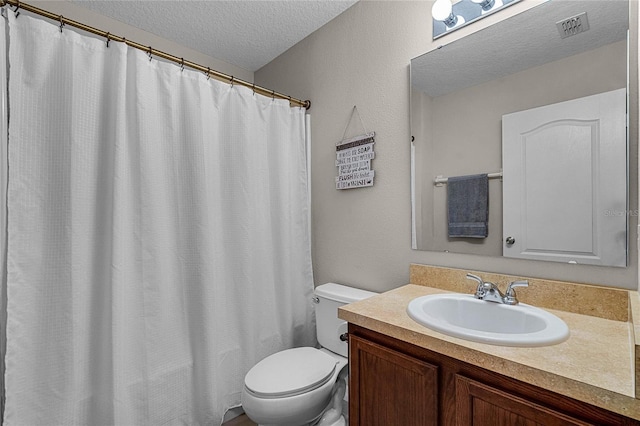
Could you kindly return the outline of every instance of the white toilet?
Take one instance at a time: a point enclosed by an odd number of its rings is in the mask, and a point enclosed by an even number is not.
[[[340,426],[347,425],[343,411],[346,388],[348,347],[346,341],[341,339],[341,335],[347,333],[347,323],[338,318],[337,311],[338,307],[373,296],[375,293],[332,283],[317,286],[314,299],[318,342],[323,348],[303,347],[285,350],[269,356],[258,363],[246,374],[242,398],[242,406],[248,417],[262,426]]]

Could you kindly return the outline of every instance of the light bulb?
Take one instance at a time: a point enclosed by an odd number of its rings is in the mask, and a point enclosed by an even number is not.
[[[450,0],[436,0],[432,7],[432,17],[436,20],[440,21],[444,21],[450,17],[452,13],[452,4]]]
[[[432,8],[432,15],[433,19],[444,22],[447,27],[451,27],[455,26],[458,20],[456,16],[452,12],[453,8],[450,0],[436,0]]]

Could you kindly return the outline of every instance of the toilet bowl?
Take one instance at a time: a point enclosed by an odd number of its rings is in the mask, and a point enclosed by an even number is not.
[[[329,282],[316,288],[314,297],[317,334],[321,348],[305,347],[289,349],[270,355],[255,365],[246,375],[242,398],[242,406],[248,417],[261,426],[346,426],[345,415],[342,411],[348,370],[347,345],[341,337],[346,331],[347,324],[336,316],[338,307],[377,294]]]
[[[347,365],[347,359],[336,359],[321,349],[303,347],[286,350],[267,357],[251,369],[245,378],[245,387],[242,400],[243,408],[250,418],[262,425],[297,426],[309,424],[316,420],[328,405],[338,375],[341,369]]]

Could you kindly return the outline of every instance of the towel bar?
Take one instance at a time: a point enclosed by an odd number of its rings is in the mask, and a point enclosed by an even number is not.
[[[442,185],[448,182],[448,178],[441,175],[437,175],[434,180],[434,184],[437,186],[444,186]],[[503,175],[502,171],[498,172],[492,173],[487,174],[489,179],[494,179],[498,178],[502,179]]]

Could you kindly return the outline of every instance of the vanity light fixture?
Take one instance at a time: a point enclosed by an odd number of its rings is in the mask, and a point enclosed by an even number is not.
[[[434,40],[453,30],[460,28],[468,24],[491,14],[507,6],[517,3],[522,0],[460,0],[454,3],[450,0],[436,0],[432,7],[433,29],[433,38]]]
[[[482,13],[485,13],[490,11],[495,7],[499,7],[503,4],[501,0],[495,1],[497,0],[471,0],[472,2],[477,4],[481,7],[482,11]]]

